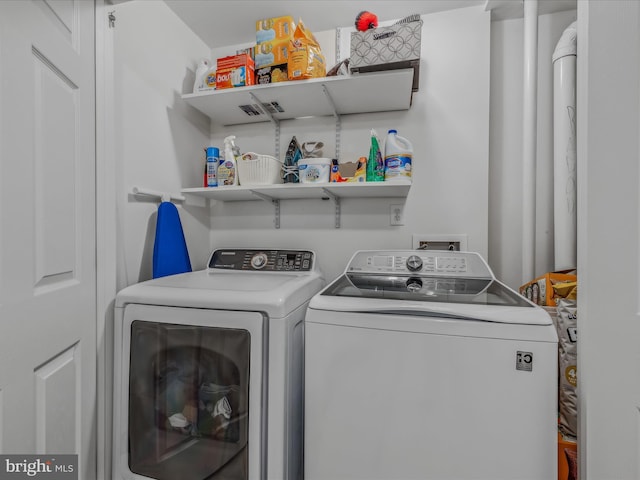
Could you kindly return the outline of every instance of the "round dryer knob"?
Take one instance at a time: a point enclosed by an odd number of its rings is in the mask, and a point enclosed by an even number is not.
[[[256,253],[251,259],[251,265],[254,269],[258,269],[258,270],[263,268],[267,265],[268,259],[267,255],[264,253]]]
[[[422,269],[423,263],[422,258],[416,255],[412,255],[407,259],[406,264],[406,266],[409,271],[418,271]]]

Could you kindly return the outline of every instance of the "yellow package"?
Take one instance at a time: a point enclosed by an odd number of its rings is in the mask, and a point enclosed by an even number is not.
[[[275,17],[256,21],[256,42],[258,44],[279,39],[288,39],[292,38],[295,29],[295,25],[292,16],[283,16],[281,17]]]
[[[261,43],[254,46],[254,54],[255,68],[259,68],[267,66],[278,65],[282,65],[286,66],[288,62],[288,52],[290,40],[286,39],[284,40],[277,40]]]
[[[301,19],[300,19],[294,33],[294,37],[289,46],[289,52],[288,75],[289,80],[295,80],[315,78],[326,76],[326,63],[319,44],[312,32],[306,29]]]

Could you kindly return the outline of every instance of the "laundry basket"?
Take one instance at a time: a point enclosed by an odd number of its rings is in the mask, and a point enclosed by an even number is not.
[[[246,186],[259,185],[267,185],[271,184],[282,183],[282,177],[281,173],[283,162],[272,156],[259,154],[252,152],[248,152],[242,155],[241,159],[237,161],[237,165],[240,185]]]

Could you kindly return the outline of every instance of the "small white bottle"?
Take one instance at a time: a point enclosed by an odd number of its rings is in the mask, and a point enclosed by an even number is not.
[[[201,59],[198,65],[196,70],[193,91],[195,93],[209,89],[206,77],[211,68],[210,60],[206,59]]]
[[[412,160],[413,148],[410,142],[406,138],[398,136],[396,130],[389,130],[385,142],[384,169],[385,181],[396,181],[404,183],[411,183],[412,177]]]
[[[227,186],[238,185],[237,165],[234,149],[238,148],[234,145],[235,136],[231,135],[224,139],[224,147],[225,155],[224,160],[221,160],[217,172],[217,180],[218,186]]]

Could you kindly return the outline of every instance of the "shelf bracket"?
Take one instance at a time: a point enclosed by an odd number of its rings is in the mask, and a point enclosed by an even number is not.
[[[322,84],[323,92],[325,95],[329,104],[331,107],[336,121],[335,132],[336,142],[335,151],[336,159],[340,159],[340,153],[341,127],[341,117],[337,110],[335,103],[328,90],[325,84]]]
[[[275,131],[275,151],[274,155],[276,158],[280,158],[280,121],[273,116],[264,106],[265,105],[253,92],[249,92],[249,93],[253,100],[257,104],[260,109],[269,119],[274,125]]]
[[[269,196],[259,192],[252,190],[250,190],[252,194],[265,201],[273,204],[275,208],[275,215],[274,220],[275,228],[278,229],[280,228],[280,200]]]
[[[340,197],[336,195],[330,191],[325,188],[322,188],[323,193],[333,201],[335,206],[335,228],[337,229],[341,227],[341,206]]]

